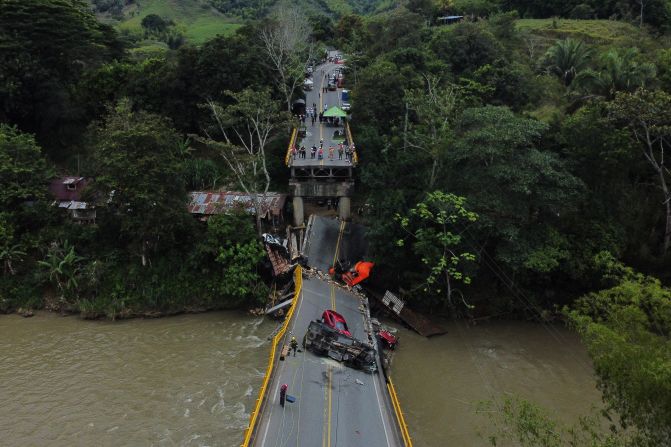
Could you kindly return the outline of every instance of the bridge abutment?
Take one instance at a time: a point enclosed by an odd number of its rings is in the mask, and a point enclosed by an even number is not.
[[[338,203],[338,210],[339,218],[344,221],[349,221],[351,217],[351,201],[350,197],[340,197]]]
[[[294,196],[292,201],[293,209],[293,222],[295,227],[299,227],[303,225],[304,221],[304,205],[303,198],[299,196]]]

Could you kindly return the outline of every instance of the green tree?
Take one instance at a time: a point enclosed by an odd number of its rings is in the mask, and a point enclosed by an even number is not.
[[[493,34],[481,24],[467,22],[442,29],[434,33],[430,43],[430,47],[437,57],[450,65],[452,72],[458,74],[469,73],[487,64],[493,64],[496,59],[500,57],[503,52],[503,47]]]
[[[74,120],[86,118],[77,115],[77,111],[73,104],[72,87],[87,69],[122,54],[122,49],[112,28],[97,21],[88,3],[82,0],[2,0],[0,4],[0,92],[0,121],[7,121],[18,125],[22,130],[35,133],[42,144],[56,145],[73,130]]]
[[[366,32],[361,36],[366,38],[364,50],[369,56],[374,57],[397,48],[415,48],[421,46],[422,32],[425,28],[425,20],[421,15],[411,12],[404,8],[396,8],[386,14],[379,15],[372,18],[367,23]]]
[[[495,247],[496,258],[513,271],[531,271],[547,273],[561,267],[563,261],[569,258],[566,238],[557,227],[560,216],[574,208],[583,184],[568,172],[564,164],[555,154],[538,149],[540,139],[547,127],[543,122],[519,117],[506,108],[498,107],[467,108],[462,115],[454,150],[450,159],[448,189],[469,198],[471,208],[479,214],[479,233],[486,234]]]
[[[445,302],[449,305],[450,309],[454,309],[453,294],[456,290],[453,281],[460,281],[466,284],[470,284],[471,278],[465,271],[464,265],[475,261],[475,255],[464,249],[461,235],[463,231],[459,225],[469,225],[477,220],[477,214],[466,209],[465,204],[467,199],[440,191],[435,191],[427,194],[426,198],[409,211],[407,216],[396,215],[396,219],[407,234],[406,238],[397,240],[397,245],[401,246],[405,245],[408,238],[414,253],[419,259],[427,275],[421,286],[427,294],[433,292],[440,294],[445,293]]]
[[[0,210],[16,210],[17,206],[25,201],[38,200],[46,198],[47,186],[50,174],[40,148],[32,135],[20,132],[17,128],[4,124],[0,124]]]
[[[302,84],[309,61],[315,57],[315,48],[310,39],[313,32],[312,26],[304,13],[298,7],[287,2],[283,2],[278,5],[271,19],[261,28],[259,37],[269,65],[276,74],[275,81],[278,91],[282,93],[286,102],[287,112],[291,112],[292,102],[296,89]]]
[[[637,151],[637,144],[628,130],[610,119],[604,101],[590,103],[562,121],[557,139],[561,147],[561,156],[571,173],[580,179],[587,186],[574,215],[566,216],[575,238],[580,244],[582,256],[575,252],[567,262],[571,265],[570,270],[577,272],[581,270],[591,277],[594,254],[606,249],[619,255],[640,252],[641,247],[647,246],[650,232],[638,232],[638,228],[655,226],[655,221],[650,210],[658,208],[656,203],[651,204],[648,198],[650,194],[647,167]]]
[[[168,27],[169,23],[167,22],[159,16],[155,14],[149,14],[143,18],[141,22],[141,26],[147,30],[151,31],[160,32],[165,31]]]
[[[357,123],[366,124],[373,124],[383,133],[399,118],[400,111],[404,110],[403,91],[405,83],[396,65],[388,61],[378,59],[360,72],[356,87],[353,92],[353,101],[356,105],[358,111],[357,118]]]
[[[568,39],[559,40],[551,47],[547,51],[544,58],[543,64],[549,72],[557,76],[563,81],[565,86],[569,86],[580,72],[588,67],[592,54],[592,50],[582,41],[566,38]]]
[[[671,291],[654,278],[634,271],[618,262],[609,253],[601,253],[598,260],[605,273],[605,279],[612,287],[581,297],[567,313],[571,322],[578,331],[590,354],[598,377],[598,385],[609,408],[616,411],[625,427],[632,425],[638,429],[639,445],[661,446],[671,444]]]
[[[628,48],[620,53],[617,49],[611,49],[601,57],[603,69],[599,70],[587,69],[579,73],[575,79],[575,84],[586,91],[612,99],[617,91],[623,91],[632,92],[641,87],[644,87],[654,79],[656,71],[655,65],[648,62],[639,62],[639,52],[637,48]]]
[[[609,113],[614,122],[622,124],[629,130],[639,144],[646,160],[657,176],[657,183],[662,193],[662,197],[665,208],[665,229],[663,235],[663,253],[666,254],[671,246],[671,191],[668,184],[671,173],[665,163],[666,151],[671,143],[671,95],[661,91],[650,91],[642,89],[632,93],[618,93],[609,105]]]
[[[425,89],[409,90],[405,92],[406,106],[406,115],[404,129],[404,150],[411,150],[417,154],[421,152],[427,157],[431,167],[429,173],[426,189],[433,191],[443,162],[448,154],[450,145],[453,144],[455,123],[459,115],[462,102],[456,89],[452,86],[444,87],[440,86],[437,78],[427,75]],[[414,119],[408,119],[411,112]]]
[[[261,303],[267,296],[268,291],[259,274],[257,268],[266,255],[265,251],[255,232],[250,217],[243,211],[213,216],[208,220],[207,231],[207,243],[204,248],[220,267],[215,283],[218,294],[227,301],[241,304],[245,302],[255,304]]]
[[[186,193],[179,150],[181,140],[165,118],[142,111],[133,111],[129,100],[123,99],[110,109],[108,114],[93,130],[93,158],[95,165],[96,181],[94,185],[107,216],[101,217],[101,221],[127,245],[133,253],[141,257],[142,265],[146,265],[149,255],[163,248],[169,248],[190,221],[186,208]]]
[[[259,235],[262,231],[261,221],[263,213],[262,206],[263,200],[269,189],[271,181],[266,154],[269,143],[277,136],[278,132],[284,130],[290,121],[288,114],[280,110],[278,103],[271,98],[270,91],[266,89],[258,91],[247,89],[239,93],[227,92],[234,102],[227,107],[212,101],[208,102],[207,107],[211,114],[213,123],[213,132],[207,131],[207,138],[199,138],[200,141],[219,152],[239,185],[253,199]],[[214,137],[224,140],[218,142]]]

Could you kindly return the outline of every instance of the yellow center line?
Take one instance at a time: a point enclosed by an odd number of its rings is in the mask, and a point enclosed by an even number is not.
[[[335,289],[335,285],[333,284],[331,284],[330,298],[331,302],[331,306],[332,310],[336,311]]]
[[[325,431],[323,433],[323,440],[322,447],[330,447],[331,443],[332,410],[332,369],[329,365],[327,376],[327,388],[325,391],[325,403],[327,406],[324,411],[326,427]],[[341,221],[333,260],[333,265],[334,269],[338,258],[339,250],[340,245],[346,224],[346,221]],[[331,306],[332,310],[336,310],[336,297],[335,284],[331,284],[330,296]]]
[[[346,223],[345,221],[341,221],[339,229],[339,232],[336,244],[332,265],[335,270],[336,262],[338,261],[339,249],[342,237],[345,227]],[[335,284],[331,284],[331,291],[330,295],[331,301],[331,306],[332,310],[336,310]]]
[[[332,265],[335,267],[336,262],[338,259],[339,249],[341,240],[344,230],[346,223],[345,221],[341,221],[339,229],[339,232],[335,249],[335,251]]]

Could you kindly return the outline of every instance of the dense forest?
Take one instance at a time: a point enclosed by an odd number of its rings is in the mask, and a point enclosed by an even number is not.
[[[41,308],[114,318],[229,307],[249,307],[263,302],[269,290],[262,280],[263,250],[254,221],[243,213],[216,216],[205,223],[194,220],[186,210],[187,190],[239,189],[240,178],[226,163],[221,151],[237,151],[241,143],[227,136],[259,110],[273,112],[263,150],[272,190],[286,191],[287,173],[282,164],[287,138],[287,104],[302,94],[290,79],[302,77],[306,61],[329,46],[342,50],[347,60],[347,86],[352,92],[352,124],[362,162],[357,174],[357,218],[367,226],[377,281],[393,287],[416,308],[468,319],[493,316],[568,321],[585,339],[610,408],[637,431],[626,431],[626,442],[607,440],[598,445],[668,445],[671,435],[671,300],[671,185],[666,150],[671,144],[671,7],[669,0],[568,1],[458,0],[328,4],[290,27],[298,36],[285,68],[272,63],[263,30],[283,25],[280,10],[291,6],[269,2],[209,2],[210,6],[247,20],[234,30],[195,45],[172,19],[155,14],[139,17],[140,36],[101,21],[95,16],[111,11],[121,19],[132,1],[0,0],[0,311]],[[82,194],[96,209],[95,224],[77,225],[54,202],[48,185],[66,174],[92,180]],[[159,52],[134,52],[148,37],[167,43]],[[445,15],[463,16],[457,23],[441,24]]]

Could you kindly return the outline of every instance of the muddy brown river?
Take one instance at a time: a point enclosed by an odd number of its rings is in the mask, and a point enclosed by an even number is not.
[[[155,319],[114,322],[89,321],[43,313],[27,320],[16,315],[0,316],[0,446],[239,446],[267,363],[268,337],[276,327],[276,323],[233,311]],[[516,322],[496,322],[469,328],[464,325],[450,325],[450,334],[427,340],[401,328],[401,345],[393,361],[393,377],[416,446],[472,446],[487,445],[480,433],[487,432],[487,418],[475,413],[477,402],[510,393],[530,399],[554,412],[561,421],[572,422],[600,402],[589,360],[575,336],[560,328]]]

